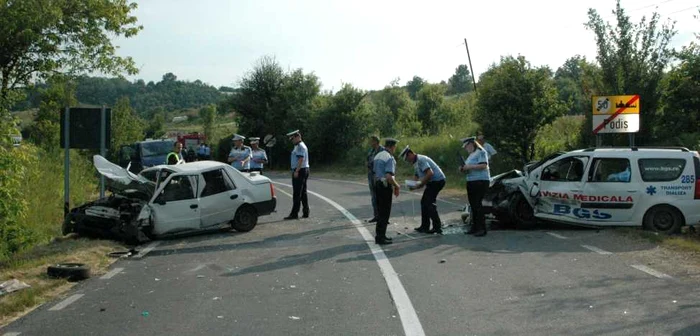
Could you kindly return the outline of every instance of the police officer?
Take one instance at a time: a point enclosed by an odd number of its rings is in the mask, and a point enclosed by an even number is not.
[[[391,213],[392,201],[392,194],[398,197],[399,195],[400,186],[395,179],[396,162],[393,156],[398,140],[388,137],[385,141],[385,151],[380,152],[375,156],[373,169],[374,173],[376,198],[378,211],[378,219],[376,225],[376,230],[375,243],[381,245],[392,244],[392,239],[386,236],[387,227]]]
[[[295,147],[291,153],[291,163],[293,191],[293,207],[289,215],[283,219],[288,220],[298,219],[298,214],[301,204],[303,207],[303,218],[309,218],[309,209],[307,191],[307,180],[309,176],[309,159],[308,148],[302,140],[299,130],[296,130],[287,134],[288,138],[291,140]]]
[[[252,151],[250,147],[244,146],[243,141],[246,137],[236,134],[235,133],[233,139],[234,145],[230,152],[228,156],[228,162],[236,169],[242,172],[248,172],[250,167],[250,160],[252,156]]]
[[[374,185],[375,184],[374,177],[374,158],[379,152],[384,151],[384,147],[381,146],[379,137],[375,135],[370,137],[370,148],[368,152],[367,160],[368,176],[368,183],[371,195],[371,201],[373,209],[373,218],[367,221],[371,223],[378,221],[378,211],[376,199],[376,195]]]
[[[417,154],[411,150],[407,145],[400,154],[401,158],[414,166],[415,174],[414,179],[418,181],[417,185],[409,187],[410,191],[425,187],[421,200],[421,225],[415,231],[423,233],[438,234],[442,234],[441,221],[437,209],[437,197],[440,191],[444,188],[446,181],[445,176],[440,167],[428,156]],[[432,220],[432,229],[429,228]]]
[[[166,164],[170,165],[174,165],[179,163],[182,158],[181,153],[183,148],[183,144],[180,142],[175,142],[173,146],[173,151],[169,153],[166,157]]]
[[[469,154],[463,165],[460,167],[460,171],[466,173],[466,185],[469,203],[472,210],[473,222],[472,226],[467,233],[478,237],[485,236],[487,232],[485,221],[485,214],[482,205],[482,200],[490,185],[490,178],[488,154],[484,148],[476,141],[476,136],[462,139],[463,146]]]
[[[267,164],[268,160],[265,150],[260,148],[259,145],[260,137],[250,137],[250,144],[252,148],[252,156],[250,164],[250,171],[260,172],[262,176],[263,168],[264,164]]]

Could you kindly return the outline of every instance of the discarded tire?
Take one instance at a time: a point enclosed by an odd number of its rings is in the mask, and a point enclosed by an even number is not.
[[[54,278],[65,278],[70,281],[78,281],[86,279],[90,277],[90,271],[88,266],[84,264],[78,263],[61,263],[52,265],[47,268],[47,276]]]

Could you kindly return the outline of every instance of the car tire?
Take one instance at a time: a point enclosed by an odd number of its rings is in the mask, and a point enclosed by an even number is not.
[[[65,278],[71,281],[78,281],[90,278],[90,270],[88,266],[84,264],[78,263],[60,263],[58,264],[52,265],[47,268],[47,275],[52,278]]]
[[[684,225],[684,220],[682,214],[674,207],[666,205],[658,205],[648,210],[644,217],[643,223],[645,229],[668,234],[672,234],[680,232],[681,227]]]
[[[232,228],[240,232],[248,232],[252,230],[257,224],[258,218],[257,212],[253,206],[247,205],[243,205],[238,209],[232,222]]]
[[[516,229],[525,230],[533,229],[536,225],[537,221],[532,208],[523,195],[519,191],[511,197],[509,205],[509,212],[511,221],[515,226]]]

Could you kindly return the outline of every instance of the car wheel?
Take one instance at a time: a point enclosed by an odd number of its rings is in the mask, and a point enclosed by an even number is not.
[[[240,232],[248,232],[252,230],[256,225],[258,220],[257,211],[252,206],[248,205],[242,205],[237,211],[232,224],[233,229]]]
[[[652,208],[644,215],[644,226],[646,229],[669,234],[677,233],[683,225],[683,218],[676,208],[665,205],[660,205]]]
[[[90,271],[88,266],[84,264],[78,263],[61,263],[52,265],[47,268],[47,276],[54,278],[65,278],[71,281],[77,281],[86,279],[90,277]]]
[[[525,230],[534,228],[536,226],[537,222],[533,209],[522,194],[518,192],[512,196],[510,201],[509,208],[510,217],[515,225],[516,229],[521,229]]]

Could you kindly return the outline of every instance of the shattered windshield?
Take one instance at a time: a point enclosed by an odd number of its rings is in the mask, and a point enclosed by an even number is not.
[[[142,143],[142,156],[145,157],[162,156],[166,155],[172,151],[174,143],[173,141],[157,141],[153,142],[148,142]]]

